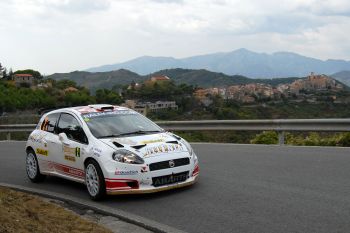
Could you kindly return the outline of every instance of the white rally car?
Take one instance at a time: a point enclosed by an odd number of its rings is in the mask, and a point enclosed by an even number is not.
[[[90,197],[95,200],[100,199],[106,194],[148,193],[188,186],[195,182],[199,174],[198,159],[188,142],[176,135],[165,131],[154,123],[142,115],[128,108],[110,105],[89,105],[89,106],[66,108],[52,111],[43,115],[36,128],[30,135],[26,147],[26,169],[29,179],[34,182],[42,181],[46,175],[53,175],[86,184]]]

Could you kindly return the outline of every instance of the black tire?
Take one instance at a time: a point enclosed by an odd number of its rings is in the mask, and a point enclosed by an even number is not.
[[[95,201],[102,200],[106,195],[106,189],[104,176],[102,171],[99,165],[95,160],[92,159],[87,162],[85,169],[85,181],[88,193],[91,199]],[[98,187],[95,186],[97,185],[91,184],[92,180],[93,180],[98,183]],[[92,171],[94,174],[93,170],[95,171],[95,175],[91,174]]]
[[[27,175],[31,182],[36,183],[37,183],[41,182],[45,180],[46,176],[41,174],[40,171],[39,164],[35,153],[33,150],[29,150],[27,151],[26,162],[26,171]]]

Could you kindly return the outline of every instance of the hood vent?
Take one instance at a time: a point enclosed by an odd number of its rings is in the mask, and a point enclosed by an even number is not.
[[[175,144],[179,144],[178,141],[168,141],[165,143]]]
[[[112,143],[117,147],[119,148],[123,148],[124,146],[121,144],[117,142],[113,141]]]
[[[146,144],[141,144],[143,145],[130,146],[133,148],[137,150],[142,148],[146,146]]]
[[[180,140],[181,140],[181,137],[180,137],[176,135],[172,134],[171,137],[172,135],[175,139]]]

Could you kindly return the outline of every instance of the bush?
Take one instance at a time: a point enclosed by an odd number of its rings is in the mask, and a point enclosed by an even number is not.
[[[251,140],[251,143],[254,144],[277,144],[278,142],[278,136],[277,132],[271,131],[265,131],[261,133],[256,135],[255,138]]]

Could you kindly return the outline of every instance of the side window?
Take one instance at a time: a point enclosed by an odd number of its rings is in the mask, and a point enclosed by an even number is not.
[[[52,133],[56,133],[55,128],[55,126],[59,116],[59,113],[54,113],[46,116],[41,125],[40,129],[44,131],[46,131]]]
[[[81,126],[76,118],[69,114],[63,113],[62,113],[59,120],[57,128],[58,133],[65,133],[69,139],[82,143],[87,144],[88,142],[87,138]]]

